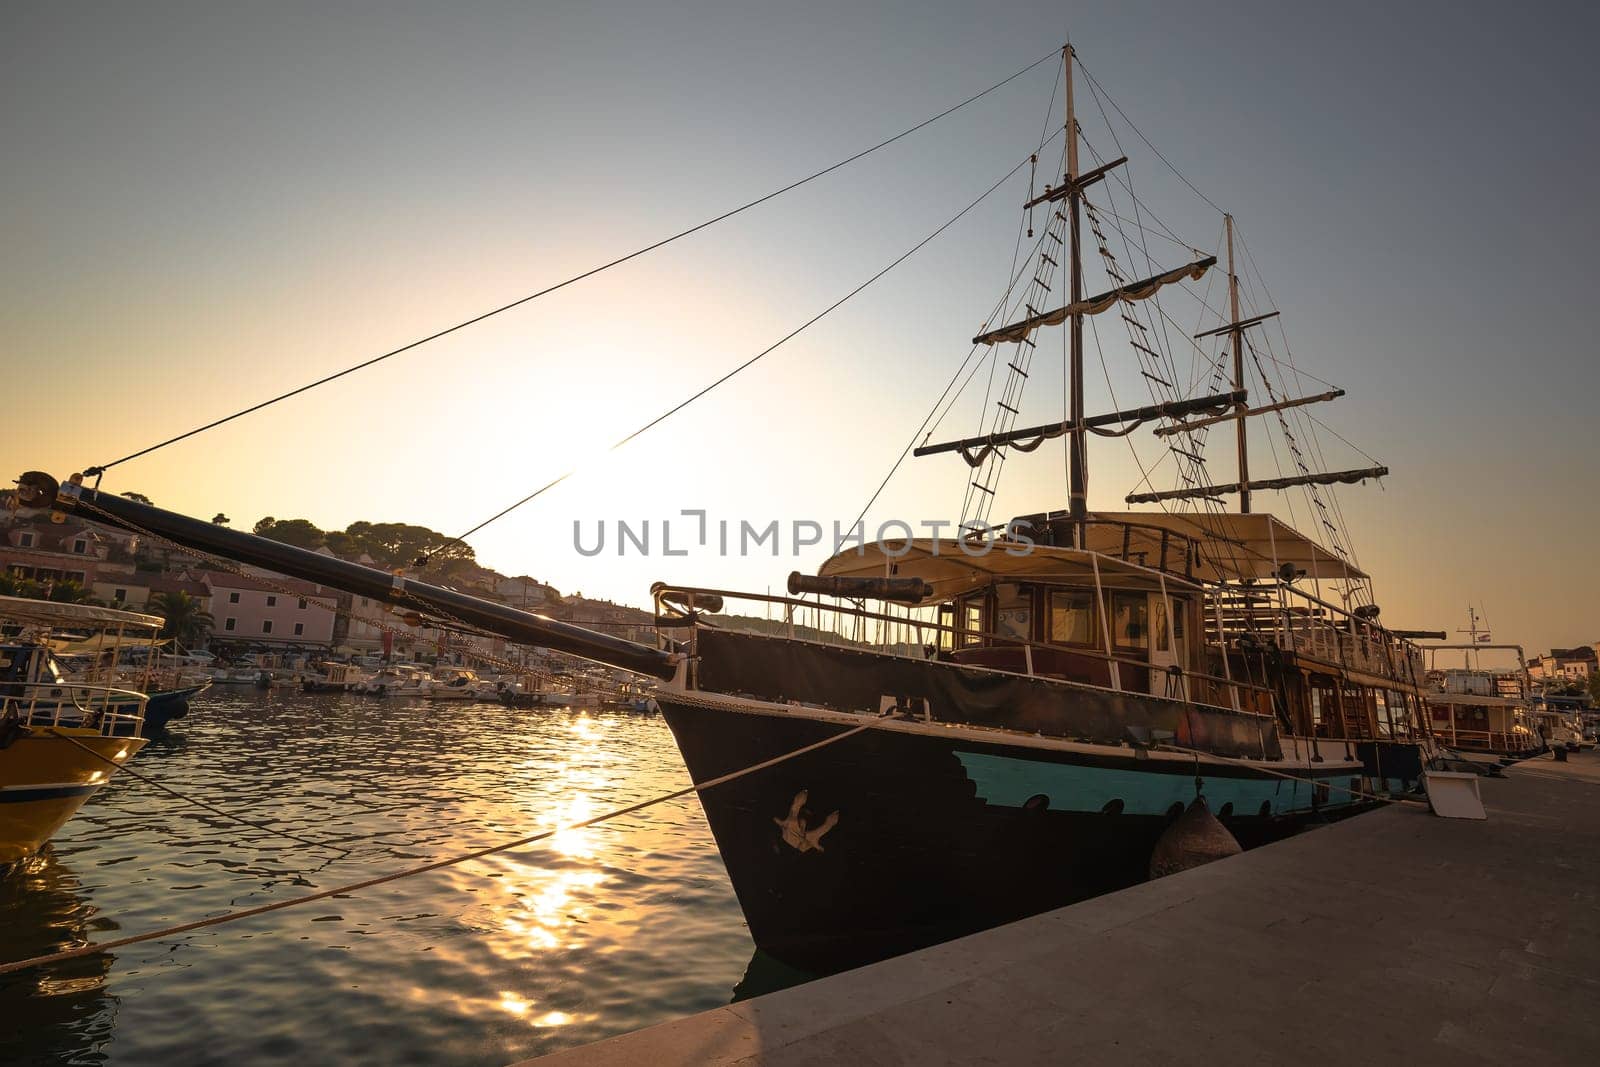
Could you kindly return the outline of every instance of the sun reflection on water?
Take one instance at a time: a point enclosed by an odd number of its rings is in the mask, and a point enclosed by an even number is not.
[[[117,780],[59,834],[55,851],[86,877],[59,900],[35,879],[0,881],[0,960],[51,951],[121,925],[138,928],[298,892],[297,871],[312,885],[335,884],[547,831],[549,838],[339,900],[337,909],[287,909],[256,919],[246,932],[201,932],[188,953],[161,941],[95,957],[0,989],[0,1019],[28,1011],[27,1056],[12,1057],[0,1033],[0,1062],[92,1061],[111,1041],[129,1063],[181,1058],[194,1043],[193,1016],[169,1009],[176,997],[218,1023],[206,1037],[218,1057],[250,1062],[270,1052],[315,1061],[395,1054],[447,1065],[516,1061],[721,1004],[749,960],[749,940],[697,802],[691,797],[585,828],[562,828],[683,786],[688,779],[662,721],[577,709],[531,713],[490,706],[452,707],[253,691],[218,694],[183,722],[187,734],[148,748],[141,760],[166,781],[293,832],[315,835],[334,825],[358,843],[351,854],[311,869],[279,839],[239,834],[191,815],[178,817],[159,793]]]

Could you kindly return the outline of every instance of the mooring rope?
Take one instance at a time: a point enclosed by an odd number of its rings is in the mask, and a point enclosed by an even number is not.
[[[830,745],[873,728],[879,716],[872,721],[781,755],[708,780],[606,812],[590,818],[465,853],[304,895],[253,907],[225,912],[203,919],[107,941],[90,943],[75,948],[16,961],[0,964],[0,975],[105,952],[135,944],[169,937],[359,891],[402,879],[442,869],[546,840],[563,832],[585,828],[728,783]]]

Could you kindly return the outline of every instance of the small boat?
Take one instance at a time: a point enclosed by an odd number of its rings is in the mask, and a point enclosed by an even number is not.
[[[214,685],[244,685],[255,686],[258,682],[261,672],[259,667],[252,665],[237,665],[230,667],[213,669],[210,682]]]
[[[383,668],[374,674],[355,683],[350,691],[363,695],[376,696],[415,695],[420,684],[426,677],[421,667],[409,664],[394,664]]]
[[[1568,709],[1550,705],[1547,698],[1537,701],[1530,715],[1535,732],[1549,749],[1563,748],[1567,751],[1578,751],[1586,744],[1581,718]]]
[[[159,617],[92,606],[0,597],[0,655],[0,867],[32,855],[146,743],[143,731],[147,695],[140,691],[61,677],[50,646],[51,636],[62,631],[100,633],[112,672],[117,666],[121,642],[131,629],[136,636],[159,632],[165,621]]]
[[[352,664],[332,662],[321,663],[321,673],[308,675],[302,679],[302,689],[309,693],[343,693],[353,688],[365,677],[359,668]]]
[[[202,681],[192,685],[176,689],[148,693],[144,719],[146,737],[164,730],[170,721],[186,717],[190,709],[190,699],[209,688],[212,682]]]
[[[1424,694],[1433,736],[1450,750],[1450,758],[1478,768],[1525,759],[1545,751],[1545,744],[1533,720],[1532,686],[1522,646],[1490,643],[1490,632],[1479,628],[1479,615],[1469,608],[1469,643],[1423,645],[1428,667],[1425,677],[1430,689]],[[1439,667],[1438,661],[1440,652],[1461,652],[1461,666]],[[1493,666],[1495,653],[1515,652],[1518,666]],[[1490,654],[1490,667],[1484,667],[1485,653]]]
[[[527,675],[512,681],[502,680],[495,697],[499,702],[509,707],[522,708],[551,707],[567,707],[572,705],[572,694],[547,686],[543,678],[532,675]]]
[[[421,686],[419,695],[431,700],[444,701],[474,701],[493,700],[493,696],[485,696],[481,690],[482,683],[476,673],[470,670],[457,668],[441,668],[434,677],[426,680]]]
[[[626,680],[603,698],[601,707],[643,715],[656,714],[659,710],[654,701],[655,685]]]

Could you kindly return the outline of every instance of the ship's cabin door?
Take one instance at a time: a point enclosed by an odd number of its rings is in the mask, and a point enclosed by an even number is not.
[[[1170,668],[1183,666],[1188,661],[1185,654],[1183,625],[1184,601],[1155,592],[1148,596],[1148,617],[1150,621],[1149,652],[1151,668],[1149,674],[1149,692],[1153,695],[1188,700],[1187,679]]]

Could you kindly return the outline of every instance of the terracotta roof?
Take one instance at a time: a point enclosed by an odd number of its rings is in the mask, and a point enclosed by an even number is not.
[[[212,589],[253,590],[276,594],[290,593],[301,596],[327,595],[320,586],[300,580],[282,576],[276,576],[266,579],[223,572],[203,571],[199,580]]]
[[[129,584],[145,585],[152,593],[184,592],[194,597],[210,597],[211,590],[202,582],[161,575],[152,575],[147,581],[135,581]]]

